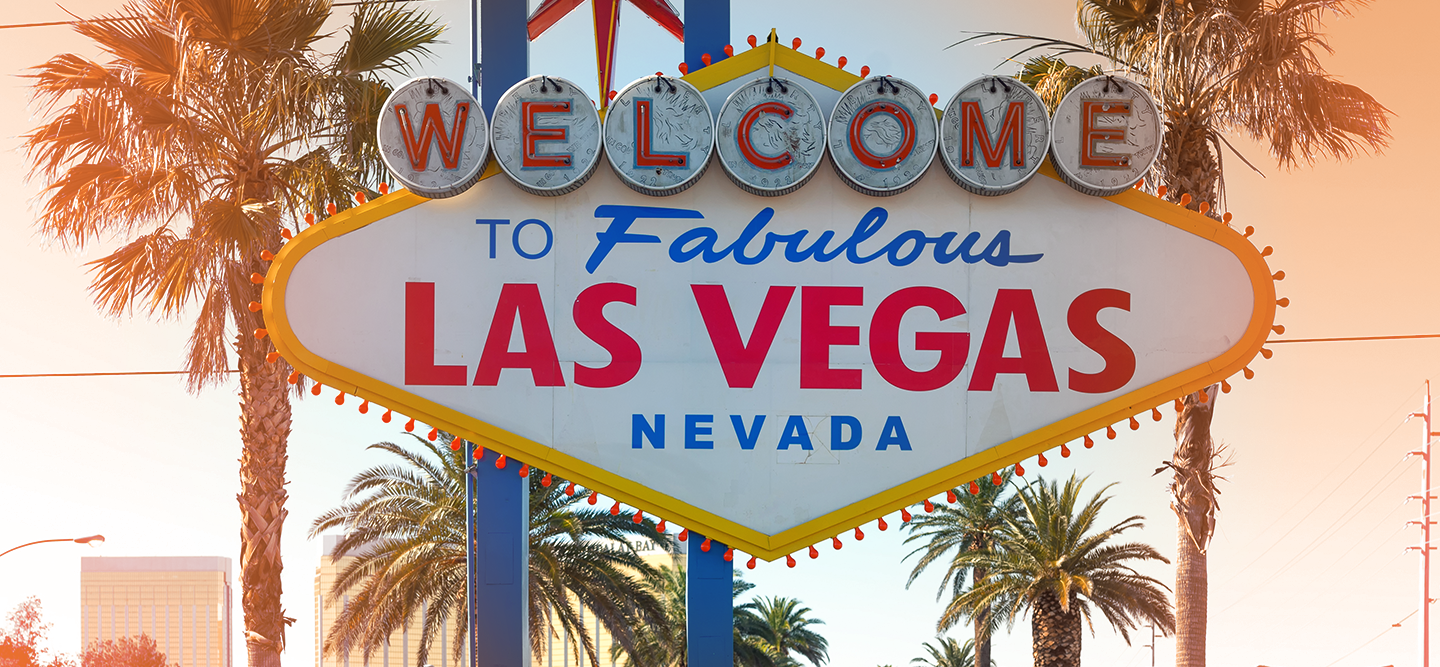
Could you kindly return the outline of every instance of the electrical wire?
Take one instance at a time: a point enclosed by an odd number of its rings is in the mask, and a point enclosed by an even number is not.
[[[67,26],[89,23],[100,23],[139,20],[145,20],[144,17],[128,16],[124,17],[113,17],[93,19],[81,19],[65,21],[56,21],[0,25],[0,29]],[[406,2],[437,2],[442,0],[365,0],[361,1],[340,2],[332,3],[332,7],[355,6],[370,4],[399,3]]]
[[[1324,667],[1332,667],[1375,641],[1403,623],[1420,611],[1417,609],[1390,626],[1380,633],[1355,649]]]
[[[18,374],[6,374],[0,375],[0,379],[27,378],[68,377],[94,377],[127,376],[164,375],[187,374],[191,371],[176,370],[172,371],[141,371],[58,373]],[[225,373],[236,373],[238,369],[229,369],[220,372]]]
[[[1339,342],[1366,341],[1393,340],[1428,339],[1440,338],[1440,334],[1416,334],[1411,335],[1366,336],[1356,337],[1339,337],[1292,339],[1275,339],[1267,340],[1266,344],[1281,343]]]

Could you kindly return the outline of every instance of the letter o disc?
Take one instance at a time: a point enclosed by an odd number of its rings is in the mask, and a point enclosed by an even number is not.
[[[1019,189],[1033,177],[1043,162],[1050,145],[1050,121],[1043,101],[1029,87],[1010,77],[986,76],[971,82],[955,94],[946,106],[940,122],[940,158],[953,181],[972,193],[988,196],[1003,195]]]
[[[1052,119],[1051,158],[1063,181],[1080,192],[1096,196],[1111,196],[1127,190],[1141,180],[1157,159],[1163,138],[1164,126],[1152,97],[1145,88],[1134,82],[1119,76],[1098,76],[1080,83],[1061,100]]]
[[[740,86],[724,102],[717,118],[716,151],[723,169],[735,184],[750,193],[763,196],[779,196],[798,190],[814,175],[822,160],[825,149],[825,116],[817,101],[805,88],[788,79],[765,77]]]
[[[687,189],[696,183],[706,170],[714,149],[714,122],[707,103],[698,90],[682,80],[668,77],[649,76],[628,84],[610,103],[604,124],[605,153],[613,170],[627,186],[639,192],[654,196],[672,195]]]
[[[872,196],[889,196],[903,192],[918,182],[933,161],[936,151],[938,126],[933,108],[921,91],[906,81],[890,77],[874,77],[855,84],[841,95],[829,122],[829,151],[836,170],[853,189]]]
[[[447,79],[426,77],[413,79],[397,87],[386,100],[376,127],[377,141],[382,159],[395,180],[417,194],[434,199],[451,197],[462,193],[479,180],[489,156],[489,132],[485,114],[481,106],[461,85]]]
[[[583,90],[568,80],[556,77],[534,76],[512,86],[497,102],[491,128],[491,145],[500,168],[522,189],[535,195],[556,196],[576,190],[591,176],[600,159],[602,133],[598,114],[593,103]]]

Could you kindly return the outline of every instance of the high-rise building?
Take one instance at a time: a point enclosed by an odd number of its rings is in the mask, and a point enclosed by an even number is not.
[[[388,643],[374,650],[369,660],[365,661],[362,650],[355,650],[345,655],[324,655],[323,642],[340,611],[350,600],[350,594],[342,595],[337,604],[330,601],[330,594],[340,573],[353,560],[353,556],[335,553],[335,548],[342,536],[326,534],[323,538],[323,551],[314,578],[315,640],[314,664],[318,667],[425,667],[416,663],[416,653],[420,643],[422,622],[420,614],[413,618],[404,628],[393,633]],[[462,659],[457,662],[454,657],[454,632],[460,619],[451,618],[446,621],[443,630],[431,645],[427,662],[434,667],[466,667],[468,652],[462,653]]]
[[[97,640],[111,640],[144,634],[152,638],[170,662],[185,667],[232,667],[232,616],[231,559],[223,557],[83,557],[81,563],[82,649]]]
[[[587,667],[591,664],[582,651],[576,652],[572,637],[556,623],[555,634],[547,636],[544,646],[540,654],[533,656],[534,667]],[[612,658],[612,649],[615,642],[611,634],[593,613],[583,605],[576,604],[577,617],[590,634],[602,666],[614,667],[620,662]],[[677,563],[684,564],[687,543],[679,543],[679,553],[673,553],[657,548],[651,548],[640,551],[640,556],[645,563],[657,569],[664,567],[675,568]]]

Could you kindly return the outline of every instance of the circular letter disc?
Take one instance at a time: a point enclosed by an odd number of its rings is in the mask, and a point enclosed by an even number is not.
[[[633,82],[623,89],[610,104],[604,124],[605,153],[613,171],[632,189],[648,195],[663,196],[681,192],[696,183],[707,168],[714,146],[714,124],[708,105],[699,91],[684,81],[667,77],[649,76]]]
[[[957,92],[947,104],[940,122],[940,155],[947,171],[954,181],[970,192],[988,196],[1002,195],[1018,189],[1032,178],[1043,162],[1050,143],[1050,121],[1043,102],[1029,87],[1010,77],[986,76],[972,82]]]
[[[855,84],[842,94],[831,116],[829,126],[829,146],[831,158],[837,171],[853,189],[874,196],[890,196],[907,190],[919,180],[934,159],[937,144],[938,126],[933,108],[921,91],[906,81],[890,77],[874,77]]]
[[[821,162],[825,149],[825,115],[813,96],[800,85],[788,79],[765,77],[741,86],[727,98],[718,115],[716,137],[718,157],[724,170],[734,183],[750,193],[765,196],[785,195],[798,189],[812,177]]]
[[[548,196],[561,195],[577,189],[589,178],[600,159],[601,131],[599,116],[591,100],[579,87],[567,80],[556,77],[535,76],[518,83],[507,91],[496,104],[492,126],[492,149],[501,168],[519,187],[533,194]]]
[[[415,78],[396,88],[387,99],[377,124],[377,141],[383,161],[396,180],[413,192],[429,198],[443,198],[458,195],[478,181],[489,156],[489,133],[485,114],[480,104],[460,85],[446,78]]]
[[[1063,180],[1078,191],[1095,196],[1110,196],[1124,191],[1140,181],[1156,160],[1163,137],[1163,122],[1148,91],[1138,84],[1119,76],[1099,76],[1084,81],[1067,93],[1058,106],[1052,121],[1051,158]]]

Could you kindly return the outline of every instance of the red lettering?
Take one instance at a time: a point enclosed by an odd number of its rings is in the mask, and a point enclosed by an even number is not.
[[[1073,368],[1069,370],[1069,388],[1075,391],[1086,393],[1105,393],[1121,388],[1132,379],[1136,368],[1136,357],[1132,349],[1120,338],[1099,324],[1097,316],[1100,310],[1107,308],[1118,308],[1129,312],[1131,296],[1128,292],[1112,289],[1097,289],[1083,293],[1074,300],[1068,310],[1067,319],[1070,330],[1077,340],[1100,355],[1106,363],[1101,372],[1090,374],[1078,372]]]
[[[773,286],[769,288],[747,343],[743,342],[728,298],[722,285],[691,285],[692,290],[728,386],[732,388],[753,388],[795,290],[794,286]]]
[[[449,365],[439,366],[434,363],[435,344],[435,283],[407,282],[405,294],[405,385],[465,385],[466,369],[465,365]]]
[[[872,319],[869,342],[872,359],[881,377],[897,388],[912,391],[931,391],[945,386],[954,380],[964,368],[969,348],[969,334],[958,332],[916,332],[915,349],[941,351],[939,361],[929,371],[917,371],[908,367],[902,359],[899,342],[900,323],[906,312],[915,307],[927,307],[935,311],[942,322],[966,313],[962,303],[947,291],[934,287],[917,286],[899,290],[883,300],[877,308]]]
[[[790,164],[794,159],[788,150],[776,156],[765,156],[755,149],[750,137],[750,131],[762,114],[774,114],[788,120],[794,113],[792,108],[782,102],[768,101],[756,105],[748,110],[743,116],[736,130],[736,136],[740,152],[747,160],[758,168],[770,170],[782,168]]]
[[[634,126],[636,139],[636,148],[635,167],[659,167],[684,168],[688,161],[688,155],[684,153],[655,153],[652,148],[653,132],[652,125],[651,100],[645,99],[637,99],[634,104],[635,114]]]
[[[408,114],[408,107],[402,104],[396,105],[394,109],[407,155],[414,170],[421,171],[426,169],[430,148],[432,141],[439,145],[442,162],[445,169],[457,169],[470,106],[469,102],[456,102],[454,123],[449,133],[445,132],[439,104],[427,104],[422,119],[421,137],[416,139],[413,126]]]
[[[906,158],[914,148],[916,135],[916,128],[912,117],[904,108],[892,102],[882,101],[874,101],[861,108],[853,116],[849,125],[849,144],[852,152],[859,162],[872,169],[884,169],[893,168]],[[901,141],[895,150],[884,156],[877,156],[866,147],[863,140],[863,131],[866,120],[877,113],[885,113],[895,118],[899,125],[902,133]]]
[[[961,167],[975,167],[975,148],[978,144],[988,168],[1001,168],[1006,148],[1011,149],[1012,167],[1025,167],[1024,119],[1025,115],[1025,102],[1013,101],[1008,105],[999,134],[993,144],[978,101],[962,101],[961,150]]]
[[[1129,154],[1121,153],[1096,153],[1096,144],[1100,142],[1125,142],[1128,129],[1126,125],[1100,127],[1094,124],[1100,114],[1127,115],[1131,114],[1131,100],[1084,100],[1082,107],[1082,146],[1080,160],[1081,166],[1099,168],[1129,166]]]
[[[1001,373],[1024,374],[1030,391],[1054,392],[1059,390],[1032,291],[1015,289],[999,289],[984,337],[976,359],[969,391],[993,391],[996,376]],[[1019,357],[1003,357],[1012,320],[1016,329]]]
[[[535,387],[564,386],[564,380],[538,286],[534,284],[505,284],[502,288],[473,383],[477,386],[497,386],[502,369],[530,369]],[[526,351],[520,352],[509,352],[509,342],[518,318]]]
[[[538,143],[542,141],[558,141],[563,142],[568,140],[568,127],[542,127],[537,125],[537,115],[544,113],[571,113],[571,102],[564,101],[534,102],[521,101],[523,123],[522,128],[522,139],[524,146],[522,157],[522,165],[526,168],[560,169],[570,167],[572,163],[572,155],[567,153],[543,154],[538,153]]]
[[[603,310],[606,304],[618,302],[634,306],[637,302],[637,292],[634,286],[618,283],[604,283],[591,286],[578,294],[573,307],[573,317],[577,329],[608,352],[611,357],[610,363],[604,367],[594,368],[576,362],[573,379],[576,385],[595,388],[606,388],[622,385],[635,377],[641,367],[642,357],[641,348],[635,340],[604,317]]]
[[[840,345],[859,345],[859,326],[834,326],[830,324],[830,307],[835,306],[863,306],[863,287],[819,286],[803,286],[802,291],[800,353],[800,385],[802,389],[861,389],[862,371],[858,369],[838,369],[830,367],[830,347]]]

